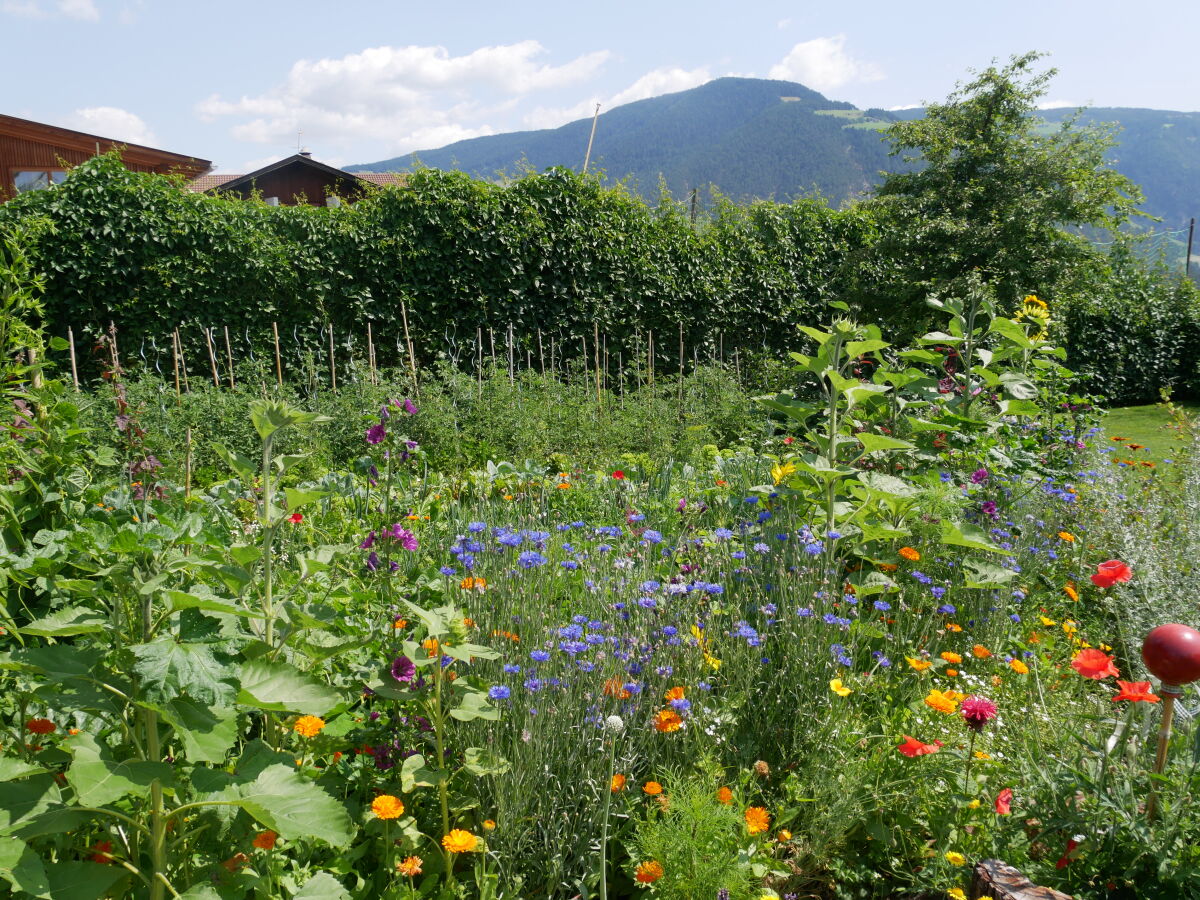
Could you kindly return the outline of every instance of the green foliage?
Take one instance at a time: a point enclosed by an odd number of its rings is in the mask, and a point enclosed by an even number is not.
[[[958,289],[958,283],[975,270],[993,287],[999,304],[1011,308],[1027,292],[1055,301],[1092,256],[1086,241],[1063,232],[1063,227],[1085,225],[1116,229],[1141,199],[1139,189],[1104,160],[1114,138],[1109,130],[1070,119],[1045,133],[1034,114],[1054,70],[1033,73],[1039,54],[1030,53],[1013,58],[1004,68],[989,67],[941,103],[929,105],[923,118],[894,124],[887,132],[893,153],[921,166],[915,170],[890,174],[867,205],[879,221],[881,239],[866,256],[857,296],[872,313],[900,328],[913,328],[912,313],[930,293]]]

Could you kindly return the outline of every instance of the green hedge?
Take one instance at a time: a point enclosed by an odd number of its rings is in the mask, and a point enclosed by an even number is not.
[[[638,198],[559,168],[500,185],[434,169],[413,173],[405,187],[379,190],[352,207],[281,207],[186,192],[168,178],[129,172],[111,155],[81,164],[58,189],[24,194],[0,209],[0,226],[37,222],[29,253],[47,281],[46,306],[50,334],[62,335],[70,324],[82,341],[95,341],[112,320],[125,364],[141,360],[165,372],[171,366],[170,335],[179,326],[193,377],[210,369],[201,327],[214,327],[221,351],[228,326],[236,357],[270,352],[272,322],[278,322],[289,371],[311,353],[314,373],[327,372],[328,336],[320,330],[332,322],[339,360],[365,356],[366,323],[372,321],[379,365],[403,363],[402,300],[420,364],[444,356],[468,360],[475,355],[477,330],[482,328],[484,349],[503,357],[510,324],[516,339],[515,356],[525,358],[549,354],[551,343],[578,359],[598,328],[613,364],[645,351],[648,330],[654,329],[659,370],[676,368],[681,324],[686,354],[710,355],[720,346],[787,348],[794,339],[794,324],[819,320],[824,302],[840,294],[840,269],[850,253],[872,239],[875,227],[863,211],[836,211],[819,201],[741,206],[719,201],[712,219],[694,226],[680,205],[669,201],[652,208]]]

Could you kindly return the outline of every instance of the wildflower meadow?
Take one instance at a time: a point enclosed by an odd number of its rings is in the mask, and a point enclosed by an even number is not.
[[[437,468],[416,434],[428,427],[419,394],[386,377],[348,423],[271,397],[246,397],[235,421],[205,435],[218,467],[196,472],[168,428],[175,397],[156,414],[116,370],[92,397],[78,394],[53,373],[14,365],[4,387],[16,413],[5,440],[0,721],[0,879],[14,898],[661,898],[966,897],[975,863],[1002,858],[1036,882],[1079,897],[1186,897],[1200,892],[1194,690],[1185,687],[1164,770],[1153,772],[1162,692],[1138,655],[1145,632],[1162,622],[1197,623],[1194,567],[1199,490],[1196,422],[1178,414],[1179,457],[1157,466],[1133,443],[1101,432],[1092,399],[1067,393],[1070,377],[1046,331],[1054,312],[1035,295],[1004,311],[979,284],[936,305],[940,328],[902,347],[835,307],[827,324],[800,328],[791,357],[745,403],[745,428],[724,446],[670,445],[585,463],[564,445],[553,460]],[[346,435],[347,463],[316,466],[307,452],[331,429]],[[621,410],[580,404],[570,413],[599,433]],[[226,445],[248,423],[256,447]]]

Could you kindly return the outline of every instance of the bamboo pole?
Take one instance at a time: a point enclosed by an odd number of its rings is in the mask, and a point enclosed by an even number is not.
[[[650,328],[648,336],[648,382],[650,387],[653,388],[654,382],[654,364],[655,360],[654,351],[654,332]]]
[[[190,394],[190,385],[184,350],[182,346],[182,340],[178,329],[175,329],[174,333],[176,345],[178,349],[180,368],[183,380],[183,391]]]
[[[212,375],[214,386],[220,388],[220,382],[212,338],[210,329],[201,327],[206,339],[206,345],[210,361]]]
[[[223,326],[226,351],[227,351],[227,358],[229,381],[229,385],[231,390],[235,389],[235,382],[231,344],[228,326]]]
[[[419,398],[419,389],[416,363],[414,349],[410,334],[405,301],[401,300],[402,319],[404,331],[404,336],[408,353],[413,387],[414,397]]]
[[[329,349],[329,360],[331,379],[331,390],[337,391],[336,368],[336,362],[334,340],[334,328],[331,322],[328,327]]]
[[[374,385],[378,384],[372,326],[369,320],[367,326],[368,348],[368,357],[371,379],[371,383]]]
[[[186,430],[185,483],[185,499],[190,499],[191,493],[191,483],[193,456],[192,427],[188,426]]]
[[[514,383],[514,334],[513,325],[510,321],[508,324],[508,338],[507,342],[508,358],[508,370],[510,386]]]
[[[482,339],[482,327],[477,325],[476,359],[477,365],[477,380],[478,384],[477,399],[481,401],[483,388],[483,373],[482,369],[484,353]]]
[[[172,350],[174,374],[174,378],[177,396],[177,405],[181,405],[180,370],[180,350],[178,340],[179,336],[177,331],[173,329],[172,336]]]
[[[280,343],[277,322],[273,321],[272,326],[277,377],[277,384],[282,389],[282,373]]]
[[[539,358],[541,374],[544,377],[546,373],[545,359],[544,352],[542,331],[539,327],[538,332],[538,338]]]
[[[679,322],[679,359],[678,382],[678,400],[679,414],[682,418],[683,412],[683,384],[685,360],[684,333],[684,327],[682,321]]]
[[[600,342],[598,326],[598,322],[594,321],[593,357],[596,392],[598,411],[602,403],[601,393],[600,368]]]
[[[75,342],[73,334],[73,330],[69,325],[68,330],[68,337],[70,361],[74,389],[78,392],[80,390],[77,369],[77,363],[75,346]]]

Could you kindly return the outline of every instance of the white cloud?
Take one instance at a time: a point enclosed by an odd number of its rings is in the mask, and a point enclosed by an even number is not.
[[[923,104],[909,104],[907,105],[903,105],[887,107],[887,111],[900,111],[923,108]]]
[[[777,29],[784,30],[792,25],[792,20],[789,18],[785,18],[777,21]]]
[[[129,143],[153,146],[156,142],[156,138],[145,122],[134,113],[115,107],[102,106],[77,109],[69,116],[61,120],[60,125],[102,137]]]
[[[1037,108],[1041,110],[1048,110],[1066,108],[1077,108],[1088,105],[1072,101],[1056,100],[1047,100],[1038,103]]]
[[[796,44],[782,61],[771,68],[768,74],[768,78],[799,82],[815,90],[822,92],[849,84],[877,81],[885,77],[879,67],[873,63],[853,59],[844,51],[845,35],[841,34],[831,37],[822,37]]]
[[[93,0],[56,0],[54,6],[59,14],[75,19],[86,21],[99,21],[100,14]],[[46,18],[54,13],[39,0],[5,0],[0,6],[0,12],[28,18]]]
[[[686,90],[705,83],[712,78],[708,67],[687,70],[677,67],[665,67],[650,71],[638,79],[628,87],[608,97],[594,96],[568,107],[558,108],[539,107],[524,117],[525,125],[534,128],[553,128],[593,114],[596,103],[600,103],[603,111],[624,104],[665,94]]]
[[[532,40],[483,48],[455,57],[443,46],[375,47],[339,58],[296,61],[280,84],[260,94],[229,100],[216,94],[198,103],[195,110],[205,122],[227,117],[236,120],[231,133],[240,140],[257,143],[293,144],[299,128],[320,159],[337,147],[344,150],[366,141],[377,142],[396,154],[442,145],[457,140],[493,133],[488,117],[510,105],[513,98],[582,81],[594,75],[609,57],[607,50],[587,53],[558,66],[537,61],[546,51],[538,42]]]

